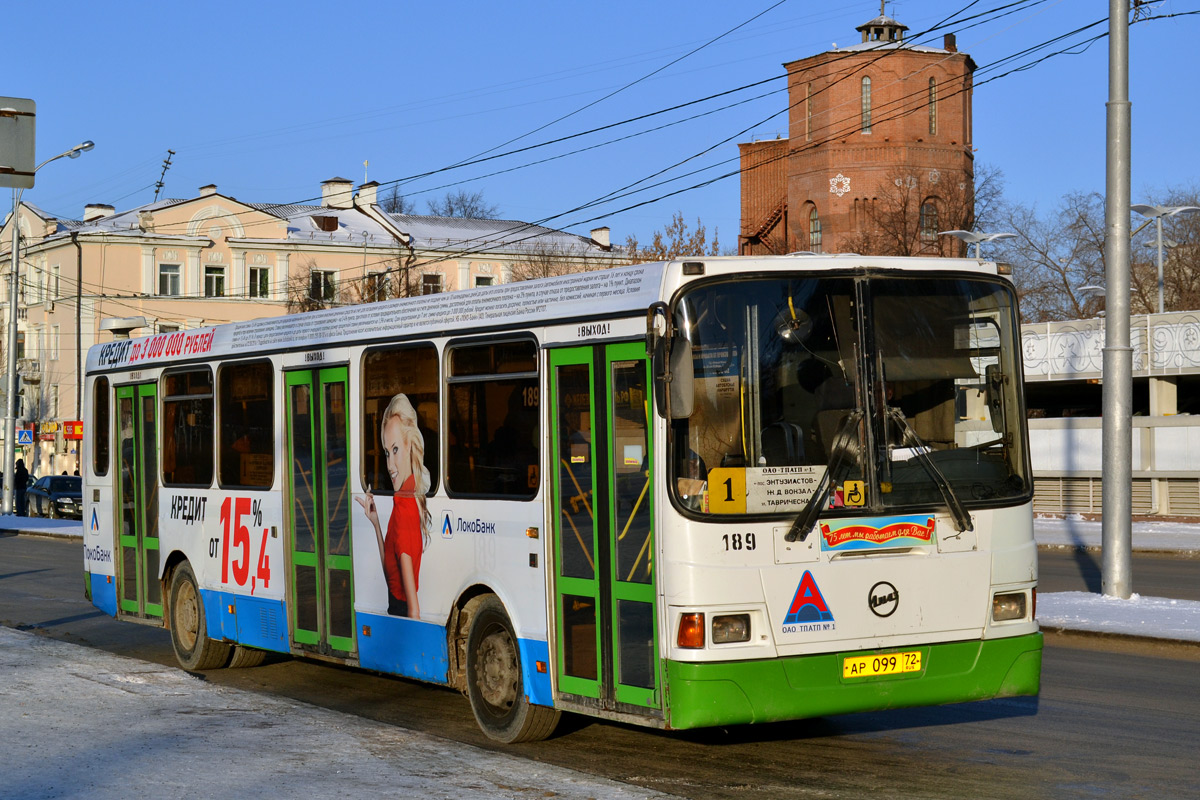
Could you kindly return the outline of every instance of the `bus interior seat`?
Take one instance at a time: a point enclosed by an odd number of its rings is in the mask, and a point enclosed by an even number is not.
[[[797,424],[785,421],[778,421],[762,429],[762,454],[768,466],[796,466],[804,463],[805,457],[804,430]]]

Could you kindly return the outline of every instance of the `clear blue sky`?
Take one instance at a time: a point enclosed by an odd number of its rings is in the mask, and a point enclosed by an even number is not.
[[[168,148],[176,151],[162,196],[189,197],[208,182],[243,201],[284,203],[312,199],[327,177],[365,178],[386,182],[436,170],[489,150],[596,101],[600,102],[497,151],[543,142],[783,74],[781,63],[860,41],[854,27],[878,15],[878,1],[831,3],[788,0],[747,25],[671,65],[674,61],[772,6],[775,0],[730,3],[711,0],[486,3],[444,2],[216,2],[204,3],[13,3],[6,11],[4,95],[36,100],[38,160],[92,138],[96,150],[46,167],[24,198],[59,216],[78,218],[87,202],[107,202],[123,210],[150,201]],[[712,102],[538,150],[407,182],[401,188],[425,211],[425,199],[444,194],[443,184],[466,179],[509,218],[537,221],[567,212],[547,224],[579,231],[607,223],[618,243],[632,232],[644,240],[677,210],[718,229],[724,246],[736,243],[740,183],[733,177],[626,212],[618,209],[713,178],[735,168],[736,142],[786,135],[786,94],[780,92],[662,130],[493,177],[480,177],[782,88],[780,80]],[[953,23],[959,47],[978,63],[974,126],[978,161],[1004,170],[1008,198],[1051,208],[1065,191],[1104,189],[1107,38],[1079,55],[1065,55],[990,82],[986,66],[1107,15],[1107,3],[1081,0],[1028,0],[974,27]],[[1197,182],[1194,138],[1200,110],[1185,76],[1200,33],[1200,15],[1136,24],[1131,30],[1134,203],[1149,191]],[[1010,0],[890,2],[887,11],[917,34],[967,7],[956,19],[1010,5]],[[572,210],[728,139],[734,139],[654,180],[709,166],[697,175],[584,211]],[[1200,0],[1163,0],[1151,13],[1168,14],[1200,10]],[[1105,22],[1068,42],[1108,30]],[[606,100],[600,98],[661,69]],[[942,30],[928,40],[940,47]]]

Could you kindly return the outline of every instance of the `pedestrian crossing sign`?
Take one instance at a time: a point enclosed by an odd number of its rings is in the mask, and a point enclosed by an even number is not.
[[[33,431],[30,429],[21,429],[17,431],[17,445],[33,445]]]

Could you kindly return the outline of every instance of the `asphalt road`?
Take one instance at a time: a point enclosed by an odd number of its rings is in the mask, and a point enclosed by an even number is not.
[[[572,717],[551,741],[506,748],[527,757],[692,798],[925,797],[1195,797],[1200,784],[1195,765],[1195,742],[1200,741],[1200,647],[1057,635],[1046,640],[1042,696],[686,733],[667,733]],[[83,600],[78,543],[10,536],[0,538],[0,623],[158,663],[174,664],[167,633],[159,629],[111,620]],[[213,682],[276,694],[494,749],[476,728],[466,699],[448,690],[318,663],[281,658],[256,669],[210,671],[206,677]],[[1054,556],[1043,560],[1043,570],[1058,591],[1086,578],[1068,554],[1062,565]],[[1170,588],[1178,564],[1135,558],[1135,577]]]

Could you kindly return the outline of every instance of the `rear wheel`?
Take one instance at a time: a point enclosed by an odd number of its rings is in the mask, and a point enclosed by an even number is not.
[[[172,644],[178,661],[185,670],[203,670],[223,667],[230,659],[230,645],[207,637],[204,607],[192,568],[185,562],[177,567],[172,576],[170,591],[170,615]]]
[[[228,666],[230,668],[249,668],[256,667],[262,664],[266,657],[267,652],[262,650],[236,645],[233,649],[233,654]]]
[[[467,643],[467,689],[474,715],[481,728],[489,738],[505,743],[544,740],[553,732],[561,715],[558,710],[529,703],[524,691],[519,649],[514,631],[503,605],[494,594],[482,596],[472,615]]]

